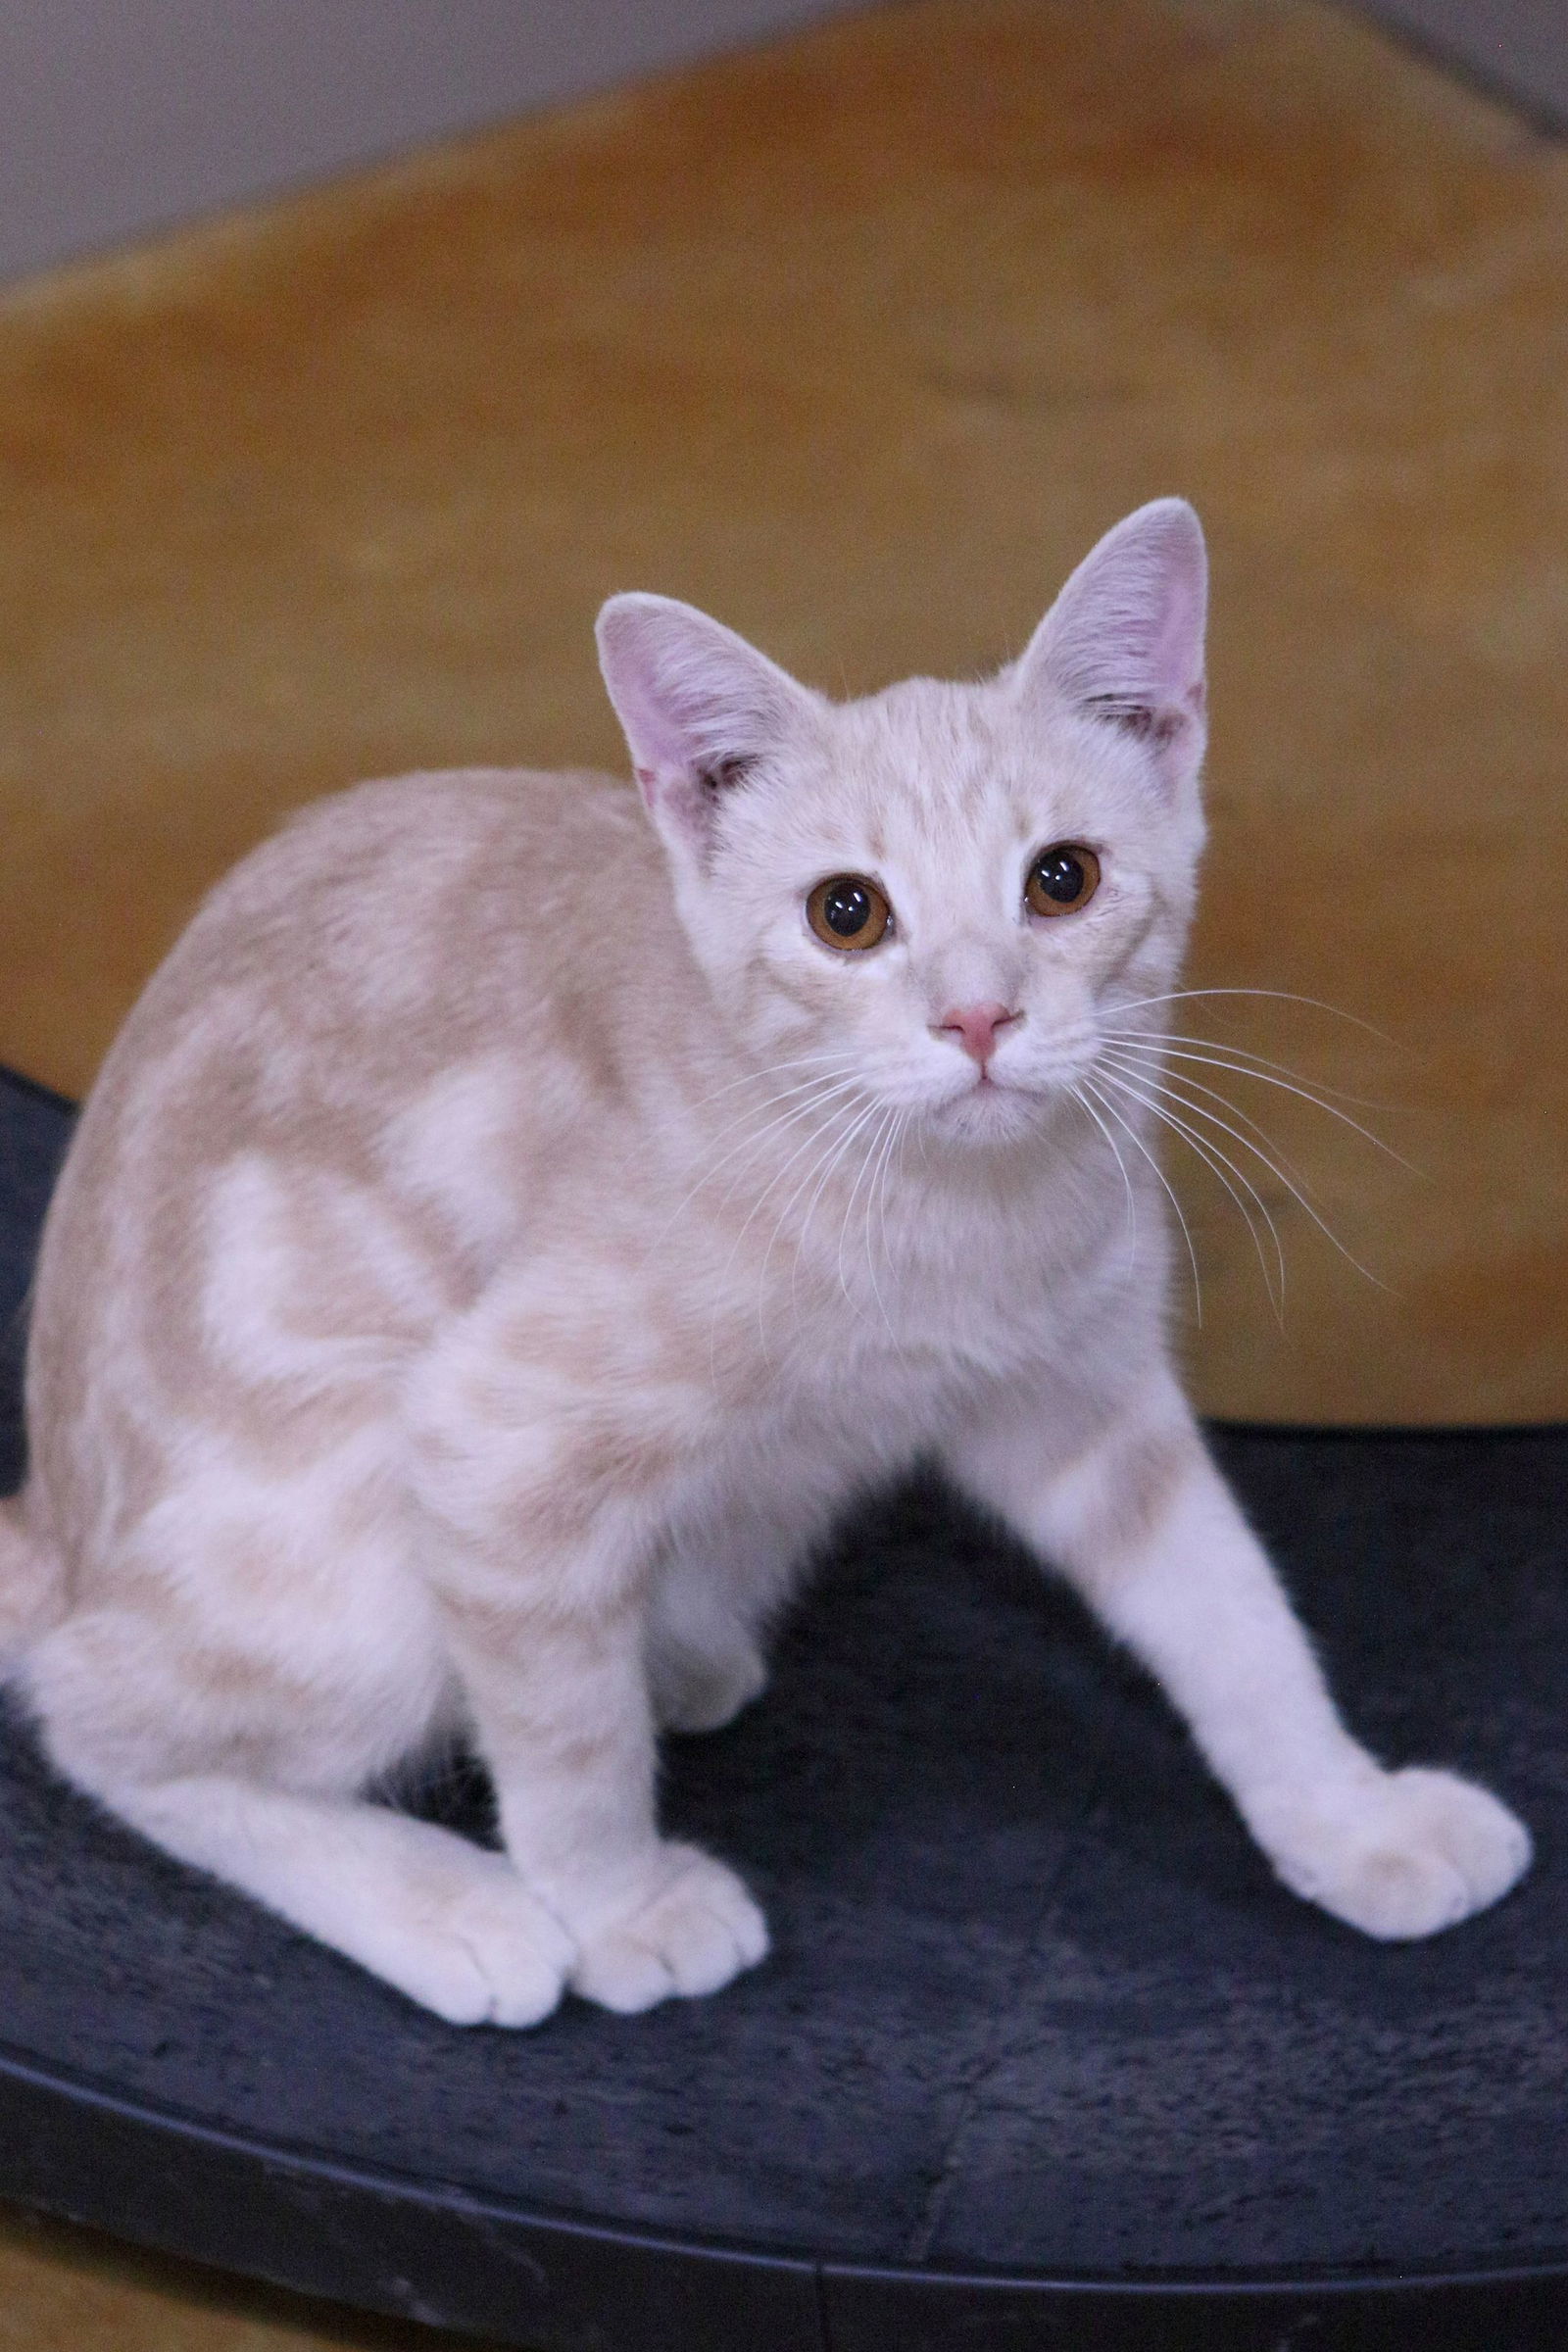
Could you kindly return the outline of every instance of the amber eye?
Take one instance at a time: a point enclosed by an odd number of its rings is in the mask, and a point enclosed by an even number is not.
[[[818,883],[807,901],[807,915],[814,933],[823,943],[835,949],[857,952],[872,949],[881,942],[891,923],[891,908],[883,893],[863,876],[838,875]]]
[[[1035,859],[1026,878],[1025,897],[1031,909],[1041,915],[1055,916],[1073,912],[1084,906],[1094,895],[1102,876],[1098,855],[1081,844],[1064,843],[1046,848]]]

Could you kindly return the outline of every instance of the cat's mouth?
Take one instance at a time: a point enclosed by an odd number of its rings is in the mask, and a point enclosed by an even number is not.
[[[955,1093],[948,1094],[930,1107],[938,1121],[950,1134],[960,1137],[995,1138],[1017,1133],[1038,1118],[1044,1094],[1051,1090],[989,1071],[978,1071],[973,1081]]]
[[[1096,1054],[1093,1045],[1088,1043],[1077,1049],[1070,1048],[1053,1056],[1050,1067],[1021,1073],[1015,1070],[1000,1070],[993,1064],[979,1065],[971,1082],[945,1098],[946,1103],[968,1103],[1004,1097],[1036,1102],[1069,1091],[1095,1067]]]
[[[1020,1136],[1047,1123],[1061,1105],[1070,1102],[1080,1081],[1092,1072],[1096,1058],[1093,1040],[1087,1040],[1053,1056],[1050,1066],[1019,1071],[981,1066],[965,1084],[930,1102],[928,1113],[937,1131],[961,1140],[1000,1141]]]

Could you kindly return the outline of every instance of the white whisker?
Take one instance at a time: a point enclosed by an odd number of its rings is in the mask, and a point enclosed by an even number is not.
[[[871,1108],[863,1108],[854,1094],[839,1105],[796,1147],[750,1208],[733,1242],[724,1269],[727,1276],[749,1228],[777,1187],[786,1180],[795,1166],[821,1143],[822,1149],[781,1206],[772,1211],[772,1223],[759,1271],[757,1306],[759,1334],[764,1357],[768,1354],[765,1316],[768,1266],[775,1246],[793,1205],[819,1167],[832,1164],[871,1114]],[[852,1120],[848,1130],[838,1135],[834,1131],[846,1116]]]
[[[857,1113],[849,1132],[853,1135],[864,1115],[857,1091],[850,1089],[850,1099],[839,1103],[819,1126],[815,1128],[796,1147],[753,1203],[736,1236],[735,1249],[739,1246],[750,1226],[773,1193],[802,1158],[826,1137],[825,1151],[831,1152],[839,1139],[831,1133],[840,1118]],[[776,1239],[779,1228],[795,1199],[818,1163],[814,1160],[799,1188],[774,1214],[772,1239]]]
[[[1225,1152],[1117,1072],[1103,1072],[1106,1083],[1128,1095],[1182,1138],[1216,1177],[1238,1207],[1254,1245],[1271,1307],[1282,1329],[1286,1274],[1283,1248],[1272,1215],[1255,1186]],[[1237,1185],[1252,1200],[1266,1224],[1273,1243],[1278,1271],[1278,1289],[1276,1293],[1254,1220]],[[1156,1087],[1156,1091],[1178,1100],[1169,1089]]]
[[[886,1213],[888,1186],[893,1170],[897,1168],[911,1115],[907,1107],[897,1111],[892,1145],[888,1161],[884,1170],[879,1210],[879,1234],[884,1265],[891,1265],[892,1257],[887,1239]]]
[[[847,1300],[852,1298],[844,1263],[845,1250],[852,1213],[861,1183],[866,1177],[894,1113],[884,1105],[872,1136],[866,1147],[845,1206],[836,1255],[837,1274],[841,1292]],[[867,1204],[871,1195],[867,1189]]]
[[[1162,1058],[1153,1058],[1153,1066],[1126,1057],[1127,1049],[1106,1049],[1103,1060],[1128,1075],[1146,1082],[1158,1078],[1167,1079],[1174,1098],[1196,1112],[1200,1106],[1191,1099],[1196,1094],[1219,1103],[1272,1151],[1278,1152],[1281,1167],[1289,1170],[1308,1195],[1312,1189],[1302,1171],[1293,1163],[1270,1134],[1242,1107],[1214,1089],[1185,1073],[1170,1073]]]
[[[817,1110],[825,1109],[838,1099],[858,1093],[857,1083],[852,1080],[841,1080],[814,1091],[807,1100],[778,1114],[752,1137],[744,1139],[704,1177],[703,1185],[710,1183],[737,1152],[744,1152],[746,1156],[720,1199],[720,1205],[727,1205],[744,1176],[751,1159],[769,1135],[782,1134]]]
[[[1136,1000],[1116,1002],[1110,1009],[1120,1012],[1182,1001],[1232,998],[1265,999],[1296,1004],[1325,1012],[1357,1027],[1397,1051],[1397,1041],[1362,1018],[1324,1001],[1289,991],[1242,987],[1224,987],[1207,989],[1182,989]]]
[[[772,1099],[773,1103],[799,1093],[807,1093],[808,1099],[766,1122],[762,1128],[743,1137],[714,1162],[709,1163],[673,1209],[650,1245],[650,1252],[662,1246],[690,1204],[735,1157],[744,1154],[741,1167],[722,1196],[720,1205],[727,1205],[748,1164],[769,1135],[786,1129],[825,1106],[837,1097],[855,1092],[853,1081],[812,1080]],[[735,1121],[724,1127],[710,1149],[716,1149],[741,1121]],[[770,1108],[770,1102],[757,1107]]]
[[[751,1225],[764,1207],[769,1198],[800,1160],[821,1144],[825,1133],[830,1139],[824,1149],[829,1152],[833,1149],[833,1131],[840,1120],[858,1111],[858,1103],[852,1092],[850,1100],[841,1102],[796,1145],[752,1204],[735,1235],[723,1270],[726,1277],[734,1263]],[[763,1257],[763,1276],[785,1210],[774,1214],[773,1227]]]
[[[791,1272],[791,1309],[798,1316],[798,1284],[801,1265],[810,1225],[823,1192],[857,1137],[877,1113],[880,1106],[873,1102],[860,1111],[851,1126],[808,1169],[777,1216],[773,1235],[764,1253],[760,1281],[764,1289],[767,1264],[774,1242],[798,1200],[815,1177],[816,1181],[796,1240],[795,1255]]]
[[[888,1260],[885,1216],[885,1180],[891,1152],[900,1131],[903,1115],[896,1107],[890,1110],[887,1128],[876,1149],[876,1161],[866,1196],[864,1229],[867,1271],[874,1298],[890,1338],[898,1347],[898,1339],[882,1296],[876,1268],[871,1228],[873,1205],[879,1214],[878,1237],[884,1263]]]
[[[1327,1223],[1307,1197],[1276,1161],[1246,1135],[1213,1113],[1174,1094],[1173,1100],[1181,1100],[1192,1114],[1219,1127],[1251,1152],[1290,1193],[1299,1206],[1336,1250],[1354,1269],[1377,1288],[1385,1290],[1389,1287],[1358,1260]]]
[[[1247,1068],[1249,1074],[1270,1072],[1308,1087],[1317,1097],[1374,1109],[1387,1109],[1390,1105],[1353,1095],[1317,1080],[1308,1080],[1293,1067],[1227,1041],[1216,1040],[1195,1034],[1172,1032],[1158,1027],[1141,1031],[1102,1029],[1101,1033],[1108,1042],[1163,1049],[1198,1048],[1226,1055]]]
[[[1089,1078],[1083,1078],[1078,1082],[1122,1129],[1149,1163],[1170,1201],[1182,1232],[1192,1272],[1195,1298],[1195,1319],[1200,1328],[1202,1323],[1201,1292],[1197,1255],[1190,1230],[1179,1200],[1156,1157],[1134,1126]]]
[[[1285,1077],[1229,1057],[1230,1049],[1223,1049],[1221,1054],[1185,1051],[1158,1041],[1136,1041],[1111,1037],[1110,1042],[1126,1050],[1179,1061],[1204,1065],[1248,1077],[1295,1095],[1343,1123],[1411,1174],[1423,1173],[1371,1130],[1306,1085],[1298,1081],[1295,1072]],[[1207,1087],[1199,1087],[1245,1117],[1237,1105]],[[1198,1087],[1195,1080],[1184,1081]]]
[[[806,1068],[821,1069],[823,1065],[832,1064],[842,1068],[853,1067],[858,1056],[847,1053],[809,1054],[792,1057],[781,1062],[743,1072],[708,1095],[698,1099],[688,1106],[694,1113],[741,1087],[760,1083],[789,1071]]]
[[[1108,1146],[1121,1175],[1127,1201],[1129,1236],[1128,1240],[1129,1265],[1137,1260],[1137,1215],[1136,1197],[1128,1169],[1113,1136],[1103,1117],[1076,1085],[1067,1089],[1072,1098],[1097,1125]]]

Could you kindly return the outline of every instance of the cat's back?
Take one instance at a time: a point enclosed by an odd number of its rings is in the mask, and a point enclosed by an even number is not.
[[[625,1005],[678,986],[682,945],[662,868],[631,792],[590,772],[480,771],[418,775],[365,785],[308,808],[245,858],[212,892],[127,1016],[85,1105],[47,1221],[37,1277],[29,1352],[29,1418],[36,1433],[76,1415],[95,1363],[140,1362],[162,1387],[213,1376],[211,1336],[199,1328],[225,1261],[248,1287],[280,1280],[275,1260],[338,1266],[346,1297],[331,1316],[359,1311],[351,1291],[382,1292],[393,1259],[409,1284],[459,1281],[475,1237],[456,1231],[466,1196],[487,1216],[496,1187],[478,1182],[473,1129],[480,1118],[500,1153],[527,1153],[529,1104],[569,1097],[579,1108],[615,1096]],[[628,991],[616,959],[636,953],[639,989]],[[533,1122],[545,1152],[554,1146],[550,1122]]]
[[[607,902],[656,933],[662,890],[634,797],[612,779],[583,771],[472,770],[420,774],[366,784],[309,807],[239,863],[212,892],[127,1019],[115,1056],[156,1052],[209,1030],[257,1026],[276,1048],[275,1023],[297,1038],[313,1069],[338,1039],[357,1054],[373,1052],[376,1036],[394,1034],[403,1066],[424,1047],[443,1057],[454,1042],[445,1028],[492,1021],[512,991],[534,995],[542,985],[574,964],[586,956]]]
[[[153,1109],[177,1123],[203,1102],[219,1123],[225,1151],[255,1127],[275,1136],[325,1120],[345,1142],[357,1115],[373,1117],[468,1051],[502,1040],[526,1056],[531,1038],[548,1048],[553,1002],[567,994],[588,1025],[617,941],[634,926],[653,966],[673,930],[634,797],[612,779],[585,772],[478,770],[421,774],[367,784],[311,806],[244,858],[209,895],[129,1013],[91,1094],[74,1158]]]

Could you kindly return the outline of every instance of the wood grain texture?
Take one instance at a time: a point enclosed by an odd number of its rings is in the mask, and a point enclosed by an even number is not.
[[[254,2282],[229,2278],[191,2264],[117,2243],[96,2230],[31,2216],[0,2206],[0,2352],[438,2352],[443,2344],[486,2352],[481,2340],[398,2321],[354,2313]]]
[[[1192,1024],[1388,1103],[1370,1122],[1425,1171],[1410,1178],[1332,1119],[1259,1088],[1241,1098],[1320,1191],[1324,1216],[1387,1291],[1353,1273],[1275,1181],[1253,1168],[1286,1243],[1290,1293],[1280,1333],[1245,1227],[1212,1177],[1172,1155],[1199,1233],[1204,1314],[1190,1350],[1204,1404],[1237,1415],[1361,1419],[1535,1417],[1568,1410],[1562,1167],[1568,599],[1568,154],[1334,10],[1291,0],[914,0],[24,287],[0,306],[4,627],[0,650],[0,1054],[63,1088],[81,1089],[137,987],[207,883],[293,805],[364,774],[468,760],[621,760],[592,662],[591,617],[607,591],[641,585],[692,598],[829,690],[991,665],[1017,646],[1069,564],[1126,507],[1167,489],[1192,495],[1209,524],[1215,564],[1213,837],[1194,985],[1275,988],[1332,1001],[1397,1042],[1298,1006],[1221,1000]]]

